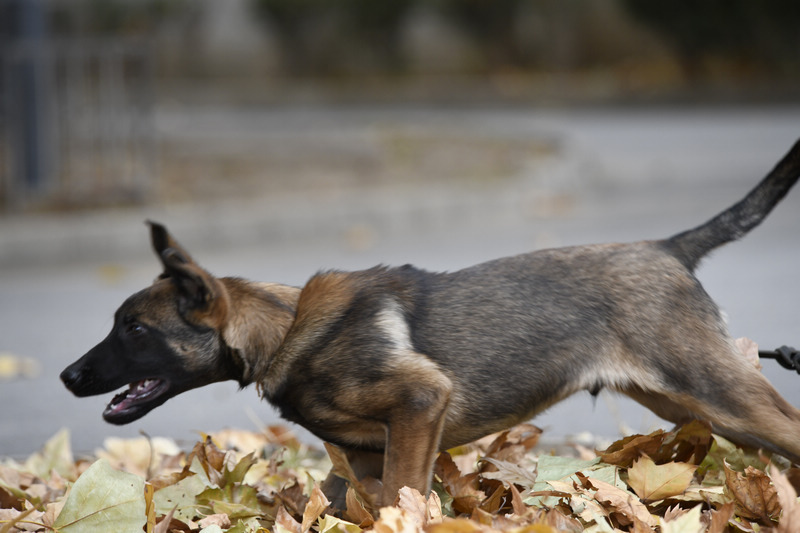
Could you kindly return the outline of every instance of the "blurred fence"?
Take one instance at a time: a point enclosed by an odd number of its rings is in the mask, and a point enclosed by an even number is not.
[[[156,168],[156,149],[153,120],[154,90],[152,51],[146,42],[113,39],[51,41],[37,40],[18,40],[4,43],[0,51],[0,199],[6,208],[41,205],[63,207],[134,203],[145,200],[153,191]]]

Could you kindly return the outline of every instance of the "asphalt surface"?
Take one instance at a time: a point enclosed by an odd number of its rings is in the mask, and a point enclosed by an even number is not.
[[[108,334],[115,308],[132,292],[145,287],[158,273],[158,265],[151,253],[143,220],[150,217],[166,223],[193,255],[213,273],[300,285],[320,268],[358,269],[378,264],[412,264],[434,270],[454,270],[484,260],[550,246],[663,237],[699,224],[742,197],[800,136],[800,107],[762,109],[702,109],[541,111],[529,109],[472,110],[378,109],[187,110],[163,108],[156,119],[160,137],[169,140],[192,139],[232,146],[278,139],[287,150],[311,137],[358,150],[371,144],[376,126],[411,129],[426,140],[443,135],[479,135],[482,140],[545,140],[552,150],[532,155],[499,180],[419,179],[411,183],[347,184],[334,190],[284,186],[280,195],[257,189],[246,197],[163,203],[146,208],[56,215],[49,214],[6,215],[0,219],[0,349],[7,367],[0,366],[0,456],[23,456],[37,449],[62,426],[70,429],[75,450],[92,451],[108,436],[137,436],[141,431],[190,443],[200,432],[229,427],[248,429],[279,422],[276,413],[251,388],[240,392],[234,383],[223,383],[186,393],[126,427],[104,424],[100,413],[113,394],[77,400],[58,382],[58,372]],[[800,345],[800,281],[796,270],[800,260],[800,193],[795,190],[753,234],[714,253],[698,271],[706,289],[726,311],[733,336],[748,336],[768,349],[784,344]],[[612,439],[628,431],[645,431],[668,425],[627,399],[602,393],[597,401],[582,392],[537,417],[535,422],[546,429],[545,437],[557,440],[587,432]],[[791,403],[800,407],[800,376],[765,361],[764,372]],[[23,363],[18,369],[8,368],[8,362]]]

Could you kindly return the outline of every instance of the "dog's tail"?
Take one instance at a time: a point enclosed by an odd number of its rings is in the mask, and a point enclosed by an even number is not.
[[[672,254],[691,270],[696,268],[701,258],[714,249],[726,243],[740,238],[761,223],[776,205],[786,194],[800,177],[800,140],[798,140],[789,152],[755,188],[740,201],[704,224],[673,236],[665,241],[664,245],[670,250]]]

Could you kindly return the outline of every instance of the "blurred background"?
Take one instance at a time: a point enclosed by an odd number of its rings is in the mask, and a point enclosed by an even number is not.
[[[77,400],[60,385],[58,372],[108,334],[114,310],[128,294],[147,285],[158,273],[143,220],[159,219],[214,273],[301,285],[319,268],[363,269],[380,262],[451,271],[490,258],[556,245],[662,237],[700,223],[741,197],[800,136],[800,4],[795,1],[491,0],[0,0],[0,456],[29,454],[61,427],[69,427],[78,450],[90,451],[109,435],[135,435],[140,431],[184,440],[226,426],[253,429],[277,419],[252,390],[239,393],[231,382],[188,393],[125,428],[108,427],[99,417],[109,397]],[[748,241],[721,250],[699,273],[708,290],[728,312],[733,335],[751,337],[768,348],[800,342],[796,301],[800,300],[797,198],[792,195]],[[579,395],[536,419],[553,441],[649,430],[664,423],[623,398]],[[764,370],[790,402],[800,406],[799,378],[766,361]]]

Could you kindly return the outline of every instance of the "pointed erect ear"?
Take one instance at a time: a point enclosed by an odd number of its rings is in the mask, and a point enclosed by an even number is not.
[[[227,310],[226,292],[223,285],[212,275],[199,266],[192,258],[172,237],[163,225],[152,222],[148,222],[151,228],[151,236],[153,247],[164,267],[164,271],[160,278],[168,278],[173,282],[178,290],[178,304],[179,312],[190,321],[199,323],[204,322],[213,327],[217,321],[223,320]]]
[[[164,253],[168,250],[173,250],[183,256],[186,262],[194,262],[191,256],[169,233],[165,226],[156,222],[147,220],[147,224],[151,227],[151,240],[153,248],[157,256],[163,261]]]

